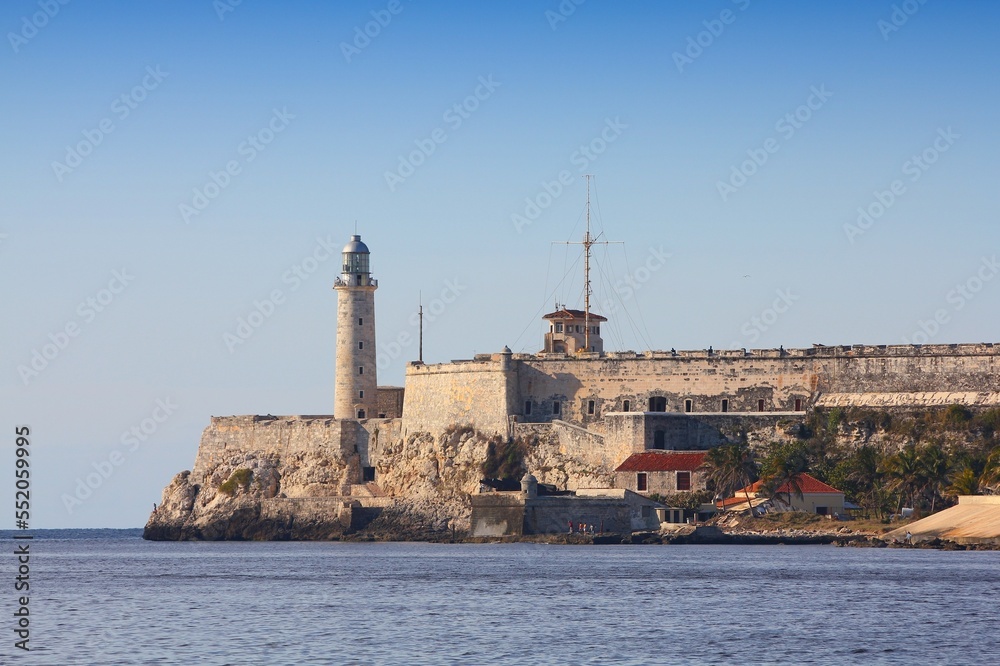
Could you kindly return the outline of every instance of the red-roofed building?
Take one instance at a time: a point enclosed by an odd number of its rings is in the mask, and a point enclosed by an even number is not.
[[[604,317],[591,312],[588,319],[584,311],[562,307],[558,310],[542,317],[549,322],[549,329],[544,338],[544,347],[543,352],[552,353],[565,353],[572,354],[583,351],[603,352],[603,341],[601,337],[600,324],[608,320]],[[589,329],[589,350],[587,346]]]
[[[669,494],[705,490],[705,475],[701,468],[706,455],[706,451],[673,451],[651,450],[633,454],[615,469],[615,485],[641,494]]]
[[[747,495],[749,494],[751,507],[757,507],[768,503],[772,509],[783,511],[802,511],[823,515],[844,514],[844,493],[806,473],[798,475],[798,484],[803,497],[798,497],[794,488],[787,482],[778,487],[778,496],[772,500],[762,492],[762,482],[758,481],[736,492],[734,496],[717,502],[717,507],[729,511],[747,511]]]

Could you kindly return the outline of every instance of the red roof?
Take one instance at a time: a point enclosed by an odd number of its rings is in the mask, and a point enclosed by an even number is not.
[[[542,319],[582,319],[580,320],[586,319],[586,313],[581,310],[563,308],[555,312],[544,315]],[[589,317],[591,321],[608,321],[605,317],[591,312]]]
[[[798,475],[798,483],[803,495],[815,493],[827,493],[843,494],[841,491],[825,483],[806,473]],[[716,503],[721,507],[742,503],[746,503],[746,495],[748,490],[751,498],[755,498],[763,483],[762,481],[757,481],[746,488],[742,488],[734,493],[734,496]],[[790,493],[796,496],[796,492],[787,481],[777,489],[777,494],[785,494]]]
[[[706,455],[706,451],[679,452],[673,451],[648,451],[633,454],[622,463],[615,471],[620,472],[679,471],[693,471],[699,468],[703,463]]]

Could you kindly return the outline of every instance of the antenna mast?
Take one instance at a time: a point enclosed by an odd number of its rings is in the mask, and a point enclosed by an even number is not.
[[[421,364],[423,363],[422,355],[423,339],[423,328],[422,323],[423,319],[422,306],[422,292],[418,292],[418,297],[419,307],[418,311],[419,319],[419,344],[418,359]]]
[[[596,237],[592,236],[590,230],[590,188],[591,174],[586,174],[587,184],[586,215],[586,229],[582,243],[574,242],[565,242],[565,244],[582,244],[584,248],[584,268],[585,288],[584,292],[585,336],[585,351],[590,351],[590,298],[592,291],[590,277],[590,255],[591,247],[595,244],[619,243],[623,241],[599,241],[601,234]]]

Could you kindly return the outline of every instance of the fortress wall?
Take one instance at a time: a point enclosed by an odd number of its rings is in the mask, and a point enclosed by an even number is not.
[[[863,393],[976,392],[1000,391],[1000,347],[985,343],[972,345],[894,346],[845,346],[787,350],[719,351],[648,352],[640,355],[633,352],[608,353],[605,358],[515,355],[512,364],[517,370],[517,396],[511,396],[513,411],[521,421],[534,422],[563,419],[600,432],[604,413],[624,411],[624,400],[630,400],[629,411],[647,411],[651,395],[667,398],[667,412],[685,412],[685,400],[692,400],[692,412],[720,412],[723,398],[727,400],[730,413],[758,413],[759,400],[764,400],[764,411],[795,411],[795,400],[799,400],[800,411],[807,409],[820,394],[858,395],[858,404],[864,404]],[[531,401],[531,415],[524,413],[526,401]],[[589,413],[589,401],[594,401],[594,414]],[[559,401],[559,414],[554,413],[554,402]]]
[[[470,424],[482,432],[507,434],[508,426],[508,387],[511,371],[503,360],[489,360],[466,361],[432,365],[412,364],[407,367],[405,398],[403,410],[404,433],[418,431],[440,431],[453,424]]]
[[[630,400],[629,411],[647,411],[651,396],[666,397],[668,412],[683,412],[686,399],[692,399],[692,412],[720,412],[722,399],[729,400],[728,409],[733,412],[757,412],[759,399],[764,401],[766,411],[792,411],[796,399],[801,400],[801,409],[805,409],[818,381],[811,360],[803,358],[744,358],[669,356],[661,358],[648,357],[592,359],[544,358],[517,359],[519,380],[516,412],[526,421],[543,421],[553,418],[553,402],[560,401],[560,418],[598,430],[603,428],[602,422],[604,413],[624,411],[624,400]],[[525,416],[525,402],[531,400],[533,414]],[[589,413],[590,400],[595,402],[593,414]]]
[[[210,424],[203,432],[192,472],[192,483],[203,484],[206,473],[221,463],[230,461],[237,455],[249,453],[264,454],[315,453],[326,454],[335,459],[342,460],[354,455],[359,427],[357,422],[342,422],[327,416],[286,416],[278,417],[244,415],[225,417],[212,417]]]

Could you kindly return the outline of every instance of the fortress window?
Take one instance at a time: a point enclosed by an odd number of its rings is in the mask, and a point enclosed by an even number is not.
[[[582,326],[578,325],[576,327],[576,332],[578,333],[582,333]]]
[[[647,474],[641,472],[637,474],[637,484],[636,482],[637,491],[642,492],[647,490],[648,485],[647,478]]]
[[[649,398],[649,412],[666,412],[667,402],[665,397],[659,396],[654,396]]]
[[[684,408],[685,406],[684,411],[688,413],[692,412],[693,408],[693,401],[690,399],[686,399],[685,401]]]
[[[524,414],[527,415],[531,415],[531,413],[532,405],[530,399],[529,401],[525,401],[524,406]]]
[[[729,411],[729,400],[724,398],[721,402],[721,412],[725,413]]]
[[[659,429],[654,432],[654,437],[653,448],[655,449],[662,450],[666,448],[665,443],[665,430]]]
[[[762,411],[761,412],[765,410],[765,400],[759,398],[758,403],[758,411]]]
[[[630,401],[628,400],[624,400],[623,405],[623,411],[626,412],[630,412]]]
[[[801,408],[801,399],[795,399],[794,407],[794,411],[802,411]]]
[[[359,390],[359,399],[363,399],[364,397],[364,392],[363,390]]]
[[[555,415],[559,415],[560,411],[561,405],[559,401],[553,401],[552,412]]]
[[[563,331],[563,324],[561,323],[556,323],[555,326],[555,332],[560,333],[564,332]]]
[[[359,344],[359,350],[363,350],[364,349],[363,345],[364,345],[363,341],[359,341],[358,346]]]
[[[588,415],[594,415],[595,413],[595,401],[591,400],[589,401],[588,402],[588,406],[587,411]]]
[[[688,471],[678,471],[676,474],[676,491],[690,491],[691,487],[691,473]]]
[[[365,410],[360,408],[357,412],[357,418],[360,419],[364,419],[365,417]]]
[[[359,326],[363,325],[363,318],[358,317],[358,324]]]
[[[363,375],[363,366],[359,366],[359,375]]]

